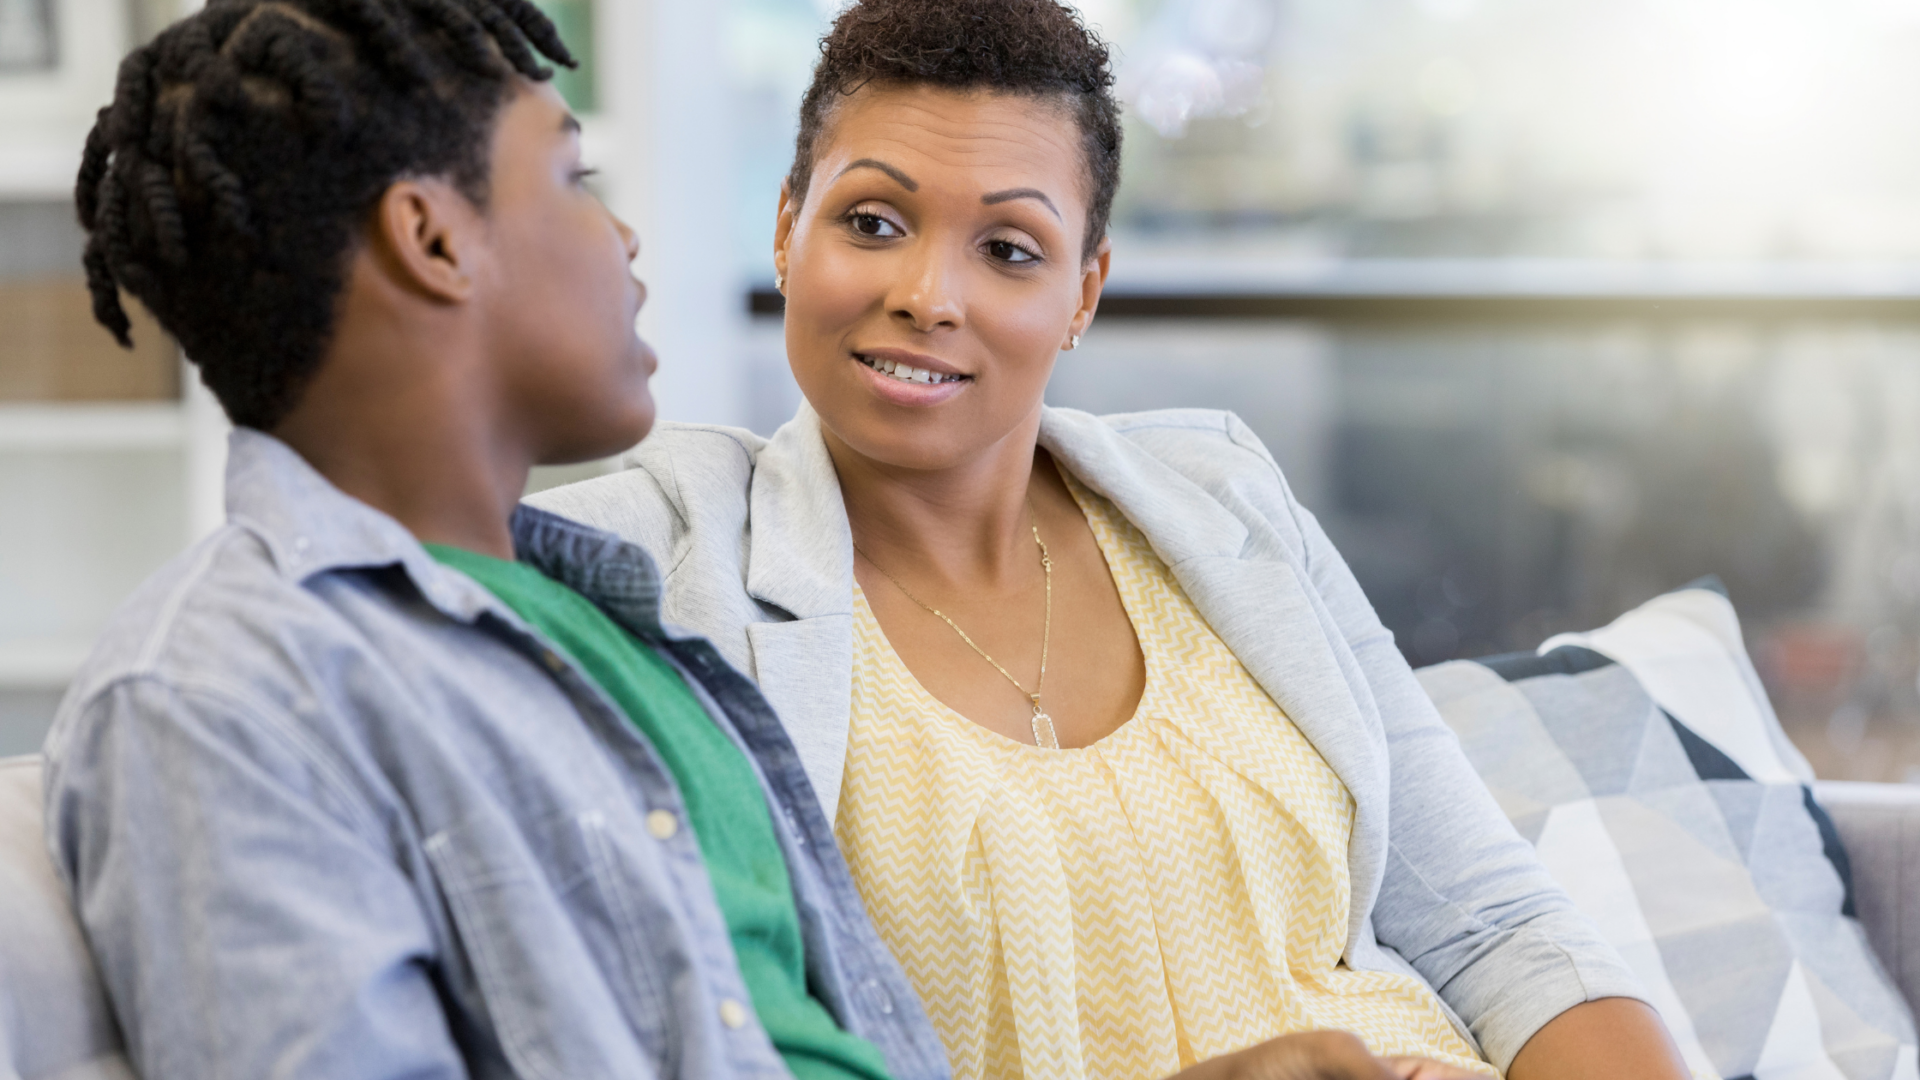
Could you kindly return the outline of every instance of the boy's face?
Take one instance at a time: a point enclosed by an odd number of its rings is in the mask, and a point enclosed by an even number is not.
[[[608,456],[637,444],[652,426],[655,408],[646,382],[658,365],[652,349],[638,337],[634,324],[647,292],[629,268],[639,249],[636,235],[586,187],[577,122],[551,84],[524,81],[499,114],[491,152],[489,196],[484,227],[489,255],[480,286],[489,349],[505,408],[541,464],[559,464]]]

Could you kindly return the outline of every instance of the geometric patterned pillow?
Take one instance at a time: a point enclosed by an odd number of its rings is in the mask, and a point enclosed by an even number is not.
[[[1829,818],[1813,799],[1806,764],[1783,735],[1748,661],[1730,603],[1707,582],[1657,599],[1597,632],[1553,638],[1536,653],[1443,663],[1417,674],[1502,808],[1558,881],[1634,968],[1696,1074],[1759,1080],[1920,1080],[1913,1014],[1876,959],[1854,914],[1847,857]]]

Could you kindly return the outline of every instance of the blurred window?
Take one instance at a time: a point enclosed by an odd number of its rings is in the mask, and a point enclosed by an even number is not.
[[[1323,257],[1553,257],[1613,259],[1904,258],[1920,253],[1920,142],[1904,135],[1904,102],[1920,99],[1920,1],[1906,0],[1082,0],[1081,12],[1119,47],[1119,90],[1130,106],[1124,183],[1115,221],[1118,231]],[[791,153],[793,116],[833,0],[735,0],[731,16],[732,77],[743,132],[740,180],[753,231],[741,233],[743,267],[764,278],[773,196]]]

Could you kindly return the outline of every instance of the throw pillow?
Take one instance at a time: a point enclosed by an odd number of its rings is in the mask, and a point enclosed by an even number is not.
[[[1445,663],[1419,671],[1421,681],[1510,819],[1581,909],[1595,921],[1643,980],[1692,1069],[1735,1080],[1920,1080],[1913,1016],[1874,956],[1852,911],[1850,872],[1838,835],[1808,788],[1812,773],[1781,730],[1745,652],[1732,607],[1711,581],[1657,598],[1597,632],[1553,638],[1536,653]]]

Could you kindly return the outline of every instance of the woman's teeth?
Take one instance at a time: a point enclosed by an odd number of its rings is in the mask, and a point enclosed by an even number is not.
[[[879,372],[900,381],[928,384],[939,384],[964,380],[967,376],[938,373],[894,361],[858,356],[862,363]]]

